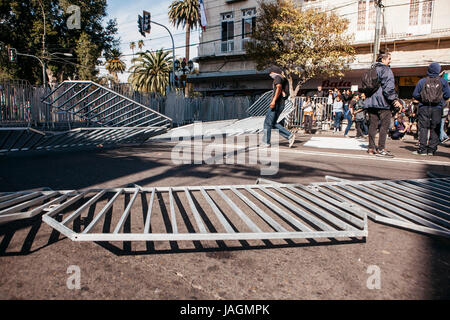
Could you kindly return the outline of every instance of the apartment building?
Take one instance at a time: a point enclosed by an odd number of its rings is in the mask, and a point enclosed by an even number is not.
[[[244,43],[249,40],[257,22],[258,0],[203,0],[208,24],[201,35],[198,56],[194,59],[199,65],[199,75],[189,75],[188,81],[193,83],[195,90],[206,95],[250,95],[259,94],[271,88],[271,81],[266,72],[256,70],[255,63],[245,55]],[[430,62],[435,61],[440,62],[444,69],[450,69],[450,20],[448,16],[450,9],[450,0],[382,0],[381,29],[380,48],[392,52],[392,62],[391,67],[394,73],[400,96],[406,98],[410,96],[417,80],[424,75]],[[350,22],[348,32],[353,38],[353,44],[357,53],[350,71],[342,78],[320,79],[311,79],[302,88],[302,93],[315,89],[320,85],[325,88],[349,88],[353,85],[360,85],[361,74],[370,67],[372,61],[376,16],[375,0],[296,0],[302,8],[314,7],[333,11]]]

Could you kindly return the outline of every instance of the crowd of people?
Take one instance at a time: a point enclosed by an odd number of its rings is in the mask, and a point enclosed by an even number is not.
[[[368,154],[385,157],[394,157],[386,148],[387,137],[393,140],[403,139],[408,133],[413,135],[418,141],[416,145],[417,149],[412,154],[430,156],[435,154],[440,143],[446,143],[449,139],[448,134],[450,116],[449,112],[450,90],[448,82],[440,77],[441,67],[438,63],[431,63],[428,68],[427,76],[418,82],[413,93],[412,99],[406,100],[399,99],[395,89],[394,75],[390,68],[391,54],[382,52],[377,56],[377,62],[372,66],[376,71],[378,86],[371,94],[346,90],[341,91],[337,89],[325,91],[319,86],[316,92],[305,97],[302,106],[302,122],[306,133],[313,133],[313,123],[324,120],[324,106],[330,107],[333,123],[332,128],[334,135],[343,130],[343,120],[346,119],[346,126],[344,130],[344,137],[348,137],[349,129],[355,124],[356,138],[364,139],[368,138]],[[274,100],[269,109],[268,116],[280,108],[285,83],[281,74],[281,70],[277,69],[270,74],[274,79]],[[266,121],[264,128],[266,132],[275,127],[273,115],[270,123]],[[293,143],[293,136],[283,131],[283,136],[290,141],[290,147]],[[264,142],[270,146],[270,134],[269,139]],[[375,140],[378,133],[378,144]],[[362,87],[360,91],[366,91]]]

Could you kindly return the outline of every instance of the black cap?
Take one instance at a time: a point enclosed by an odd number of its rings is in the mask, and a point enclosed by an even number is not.
[[[277,66],[272,66],[268,69],[269,73],[275,72],[273,73],[282,74],[283,70],[282,72],[282,69]]]

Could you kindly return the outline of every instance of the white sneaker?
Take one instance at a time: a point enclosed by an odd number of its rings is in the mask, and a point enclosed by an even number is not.
[[[291,134],[293,135],[289,138],[289,147],[290,149],[293,145],[295,141],[295,134]]]
[[[264,142],[261,142],[259,145],[259,147],[266,147],[268,148],[272,145]]]

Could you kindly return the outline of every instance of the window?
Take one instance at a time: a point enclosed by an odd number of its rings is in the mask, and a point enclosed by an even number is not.
[[[409,19],[409,32],[416,35],[422,34],[426,34],[431,32],[431,24],[433,9],[433,4],[434,0],[410,0]]]
[[[222,17],[222,34],[221,38],[222,42],[221,49],[222,52],[226,52],[233,51],[234,49],[234,24],[233,17],[234,19],[233,13],[225,13],[221,15]]]
[[[428,1],[424,1],[422,5],[422,19],[421,23],[424,24],[431,24],[432,10],[433,1],[429,0]]]
[[[358,13],[357,30],[360,31],[365,30],[366,12],[366,1],[364,0],[358,2]]]
[[[411,26],[418,25],[419,4],[419,0],[411,0],[410,6],[409,17],[409,25]]]
[[[249,41],[249,40],[253,33],[255,29],[256,25],[256,10],[257,9],[253,8],[252,9],[248,9],[242,10],[242,49],[244,50],[245,46],[245,42]]]
[[[359,0],[358,3],[358,10],[357,31],[375,30],[376,20],[376,11],[375,0]]]

